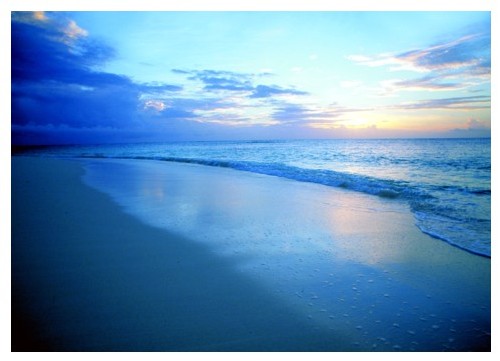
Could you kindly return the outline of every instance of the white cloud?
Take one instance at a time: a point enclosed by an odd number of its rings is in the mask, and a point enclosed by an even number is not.
[[[465,128],[471,130],[477,130],[488,129],[490,128],[490,124],[488,122],[484,121],[479,121],[475,119],[469,119],[466,124]]]
[[[144,104],[144,109],[152,109],[159,112],[165,110],[166,108],[166,104],[163,102],[159,100],[147,100]]]
[[[63,30],[64,35],[66,36],[67,40],[75,40],[81,37],[85,37],[88,36],[88,31],[78,26],[76,22],[74,20],[70,20],[67,25]]]

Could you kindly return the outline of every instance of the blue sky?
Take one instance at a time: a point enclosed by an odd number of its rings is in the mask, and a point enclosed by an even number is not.
[[[12,142],[21,144],[129,142],[135,141],[377,137],[466,137],[489,136],[491,132],[490,90],[491,42],[489,12],[330,12],[18,12],[11,15],[12,43]]]

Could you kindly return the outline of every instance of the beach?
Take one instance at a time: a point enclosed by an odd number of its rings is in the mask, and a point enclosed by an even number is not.
[[[180,164],[147,160],[74,159],[68,160],[12,156],[12,349],[19,351],[367,351],[491,351],[491,259],[467,252],[420,232],[408,207],[391,199],[260,174],[194,164]]]

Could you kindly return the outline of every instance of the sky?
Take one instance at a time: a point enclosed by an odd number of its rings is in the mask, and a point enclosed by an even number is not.
[[[13,144],[61,144],[123,142],[253,139],[444,137],[489,137],[491,133],[491,12],[469,11],[452,12],[378,11],[263,12],[249,11],[227,12],[130,12],[93,12],[11,12],[11,135]]]

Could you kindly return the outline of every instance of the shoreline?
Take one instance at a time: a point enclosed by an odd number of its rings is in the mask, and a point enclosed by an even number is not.
[[[194,164],[233,169],[239,171],[275,176],[286,179],[296,180],[302,183],[322,184],[337,189],[348,190],[385,198],[400,200],[409,204],[417,226],[423,233],[473,254],[491,259],[491,244],[490,219],[488,225],[484,224],[478,225],[475,218],[474,222],[455,215],[448,217],[438,207],[434,209],[437,205],[434,201],[420,203],[419,196],[423,199],[435,199],[434,195],[426,193],[425,186],[414,184],[407,189],[396,180],[396,184],[386,184],[384,179],[373,178],[374,182],[366,182],[362,175],[358,174],[353,179],[348,173],[341,173],[343,178],[347,178],[347,183],[338,183],[337,174],[333,173],[322,174],[310,173],[306,168],[306,173],[298,172],[293,166],[289,169],[284,169],[265,166],[257,166],[236,162],[227,162],[223,160],[213,160],[202,158],[187,158],[171,156],[162,157],[134,156],[107,156],[98,152],[92,155],[92,151],[79,155],[70,151],[60,159],[99,159],[141,161],[147,160],[162,161],[169,163]],[[469,208],[473,207],[475,201],[479,202],[476,208],[484,206],[482,198],[483,193],[479,193],[481,197],[468,200]],[[444,212],[452,213],[456,211],[453,206],[442,205]],[[491,212],[484,217],[491,218]],[[489,203],[491,203],[491,198],[488,194]],[[458,203],[466,201],[458,199]],[[488,219],[480,219],[481,223]],[[473,239],[477,241],[473,243],[469,241]],[[462,228],[461,224],[468,224]],[[370,179],[370,175],[365,174]]]
[[[165,184],[176,190],[167,203],[185,202],[207,196],[211,187],[199,190],[199,178],[216,189],[216,198],[208,198],[197,206],[208,210],[200,228],[189,215],[174,233],[161,229],[162,225],[148,225],[146,212],[142,222],[130,215],[149,195],[144,193],[127,207],[127,201],[117,206],[110,197],[83,184],[83,165],[89,173],[88,162],[35,158],[12,157],[13,205],[12,214],[13,236],[12,244],[13,296],[19,298],[19,309],[41,323],[38,337],[46,344],[52,343],[57,350],[220,350],[345,351],[370,350],[378,328],[370,324],[380,318],[390,329],[390,337],[400,338],[396,324],[408,328],[407,338],[413,337],[426,322],[412,323],[424,309],[440,319],[426,326],[433,330],[452,328],[450,314],[458,314],[454,323],[474,318],[476,325],[487,331],[490,304],[480,304],[485,310],[469,308],[473,302],[484,301],[489,292],[475,282],[486,275],[490,262],[434,239],[437,251],[432,254],[411,244],[407,238],[428,242],[426,237],[417,236],[418,229],[408,230],[406,214],[369,212],[365,197],[356,198],[339,190],[324,192],[313,186],[305,186],[263,176],[244,175],[234,170],[211,170],[201,166],[158,165],[140,161],[90,161],[110,178],[128,176],[133,187],[142,183],[155,199],[172,195],[154,186]],[[250,254],[246,245],[266,228],[261,214],[268,212],[270,220],[276,211],[271,205],[288,200],[294,193],[293,208],[276,218],[276,223],[294,215],[298,209],[305,210],[304,227],[309,232],[319,229],[308,205],[313,197],[331,197],[321,210],[331,210],[332,249],[328,258],[305,256],[318,264],[295,269],[295,281],[285,282],[285,268],[295,267],[294,263],[278,264],[285,259],[279,252],[263,254],[258,243]],[[218,226],[223,219],[225,228],[242,219],[237,212],[255,221],[254,233],[236,249],[234,243],[215,245],[212,238],[224,234]],[[307,282],[307,273],[322,267],[318,274],[331,271],[334,287],[324,289]],[[491,347],[488,334],[469,346],[457,344],[469,336],[458,331],[455,344],[459,349],[476,350]],[[311,299],[317,307],[292,294],[293,287],[306,285],[319,296]],[[418,341],[421,349],[430,351],[442,349],[422,333]],[[398,351],[406,345],[378,341],[378,350]],[[277,271],[271,279],[264,270],[251,268],[267,256],[267,267]],[[190,223],[199,234],[201,229],[210,242],[200,242],[196,233],[179,232]],[[271,239],[281,248],[285,230],[271,226],[278,234]],[[396,305],[401,308],[400,321],[395,322],[388,313]],[[364,222],[367,235],[361,236],[352,232]],[[228,192],[227,183],[234,187],[232,198],[224,197],[222,190]],[[357,311],[346,320],[342,316],[347,308]],[[391,221],[399,234],[387,234]],[[68,322],[77,320],[76,329],[68,331]],[[113,323],[128,327],[128,333],[116,328]],[[141,211],[151,211],[152,203],[147,203]],[[482,296],[461,293],[479,290]],[[385,241],[373,249],[373,240]],[[267,204],[262,203],[261,194],[267,194]],[[406,238],[397,251],[393,246]],[[45,248],[38,244],[40,239],[46,241]],[[237,205],[229,201],[240,196]],[[227,219],[229,211],[237,215]],[[120,204],[119,196],[110,194]],[[454,301],[458,294],[464,299]]]

